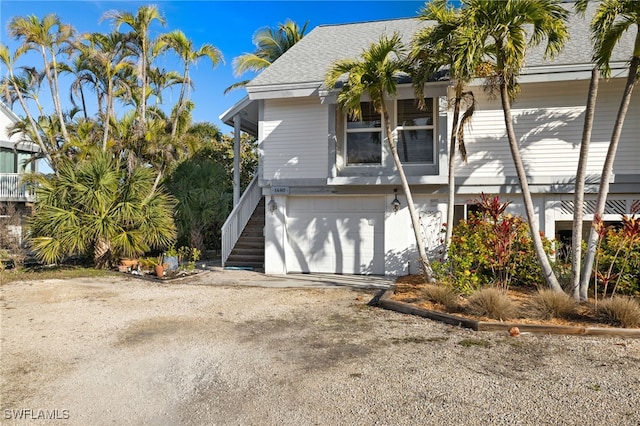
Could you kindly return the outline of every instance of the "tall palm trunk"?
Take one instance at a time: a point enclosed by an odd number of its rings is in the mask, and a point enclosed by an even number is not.
[[[457,85],[456,88],[453,116],[453,120],[450,139],[448,173],[448,191],[447,214],[447,222],[445,238],[445,257],[448,253],[452,236],[453,228],[455,201],[455,163],[456,141],[456,137],[458,129],[462,88]]]
[[[582,247],[583,214],[584,192],[588,154],[594,118],[595,108],[598,90],[599,76],[599,71],[595,67],[592,71],[585,114],[585,118],[578,162],[574,192],[574,212],[572,230],[572,237],[571,254],[572,258],[571,277],[570,287],[572,291],[572,295],[575,300],[580,300],[580,278]]]
[[[184,81],[182,82],[174,119],[172,124],[171,135],[172,140],[176,136],[179,119],[181,113],[183,109],[183,105],[186,92],[186,86],[188,83],[189,75],[188,58],[185,61],[185,69],[183,77]]]
[[[615,123],[607,153],[603,167],[595,211],[594,215],[598,215],[602,216],[605,210],[606,201],[609,189],[613,166],[624,122],[631,98],[634,87],[638,79],[637,75],[640,62],[640,56],[633,56],[630,63],[628,76]],[[587,251],[585,256],[580,285],[580,298],[586,300],[588,296],[588,287],[592,272],[596,249],[598,240],[598,236],[593,225],[592,226],[589,237]]]
[[[55,111],[60,122],[60,126],[63,138],[65,142],[69,142],[70,140],[65,123],[59,96],[59,88],[57,74],[57,63],[55,59],[55,53],[52,51],[52,63],[48,62],[46,51],[44,46],[41,46],[41,52],[44,63],[44,69],[49,85]],[[53,68],[53,74],[51,71]]]
[[[420,221],[416,211],[411,192],[402,164],[399,157],[390,126],[390,121],[388,112],[384,104],[384,100],[381,101],[381,111],[385,121],[384,125],[387,133],[387,139],[398,173],[400,177],[404,193],[407,200],[407,206],[410,214],[419,255],[419,259],[422,272],[427,282],[435,282],[433,275],[433,271],[430,265],[426,252],[422,235],[421,236]]]
[[[505,123],[510,149],[520,184],[535,252],[542,270],[543,275],[549,287],[556,291],[563,291],[552,269],[550,262],[544,249],[539,230],[538,222],[536,217],[525,171],[512,122],[511,108],[507,84],[504,76],[500,84],[500,91]]]
[[[113,83],[110,78],[107,83],[106,113],[103,125],[104,129],[102,145],[102,151],[106,152],[109,134],[111,117],[113,113]]]

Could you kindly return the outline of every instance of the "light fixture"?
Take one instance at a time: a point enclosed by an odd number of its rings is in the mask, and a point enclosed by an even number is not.
[[[395,196],[392,202],[391,203],[394,213],[398,213],[397,212],[401,204],[397,196],[397,188],[394,188],[394,194]]]
[[[271,196],[271,198],[268,204],[268,208],[271,214],[273,214],[276,209],[277,211],[278,206],[276,201],[275,201],[273,196]]]

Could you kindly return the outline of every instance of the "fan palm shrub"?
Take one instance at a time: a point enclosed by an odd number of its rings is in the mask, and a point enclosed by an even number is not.
[[[173,217],[174,199],[160,188],[152,192],[155,177],[152,168],[139,166],[129,171],[116,159],[102,152],[91,160],[78,165],[68,161],[61,165],[58,176],[39,176],[34,214],[30,222],[31,245],[37,257],[45,263],[58,263],[67,257],[76,255],[91,257],[96,267],[107,268],[120,257],[137,257],[152,249],[163,249],[175,242],[176,232]]]

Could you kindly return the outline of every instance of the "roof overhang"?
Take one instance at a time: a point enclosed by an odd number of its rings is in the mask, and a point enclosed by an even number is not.
[[[40,149],[38,145],[34,143],[27,141],[11,142],[13,141],[0,141],[0,148],[10,149],[16,151],[23,152],[36,153],[40,151]]]
[[[249,98],[253,100],[258,99],[270,99],[281,98],[304,97],[311,96],[318,93],[319,88],[322,86],[322,82],[306,82],[304,83],[268,85],[252,86],[247,86]]]
[[[258,105],[259,101],[250,99],[246,96],[218,117],[222,122],[234,128],[234,117],[240,115],[240,130],[253,136],[257,136],[258,130],[258,113],[259,107]]]
[[[594,64],[571,64],[567,65],[550,65],[531,67],[525,67],[521,73],[519,78],[519,82],[523,83],[581,80],[590,80],[591,74]],[[611,70],[611,78],[624,78],[628,73],[628,63],[622,62],[613,62],[610,64]]]

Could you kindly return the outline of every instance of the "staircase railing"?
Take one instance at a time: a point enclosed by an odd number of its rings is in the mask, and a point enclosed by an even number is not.
[[[21,175],[16,173],[0,173],[0,200],[5,201],[33,201],[34,196],[33,192],[33,188],[21,181]]]
[[[223,225],[221,240],[222,251],[221,255],[222,267],[224,267],[226,261],[229,257],[235,245],[252,215],[262,196],[261,189],[258,184],[258,176],[256,175],[245,190],[238,203],[234,208]]]

